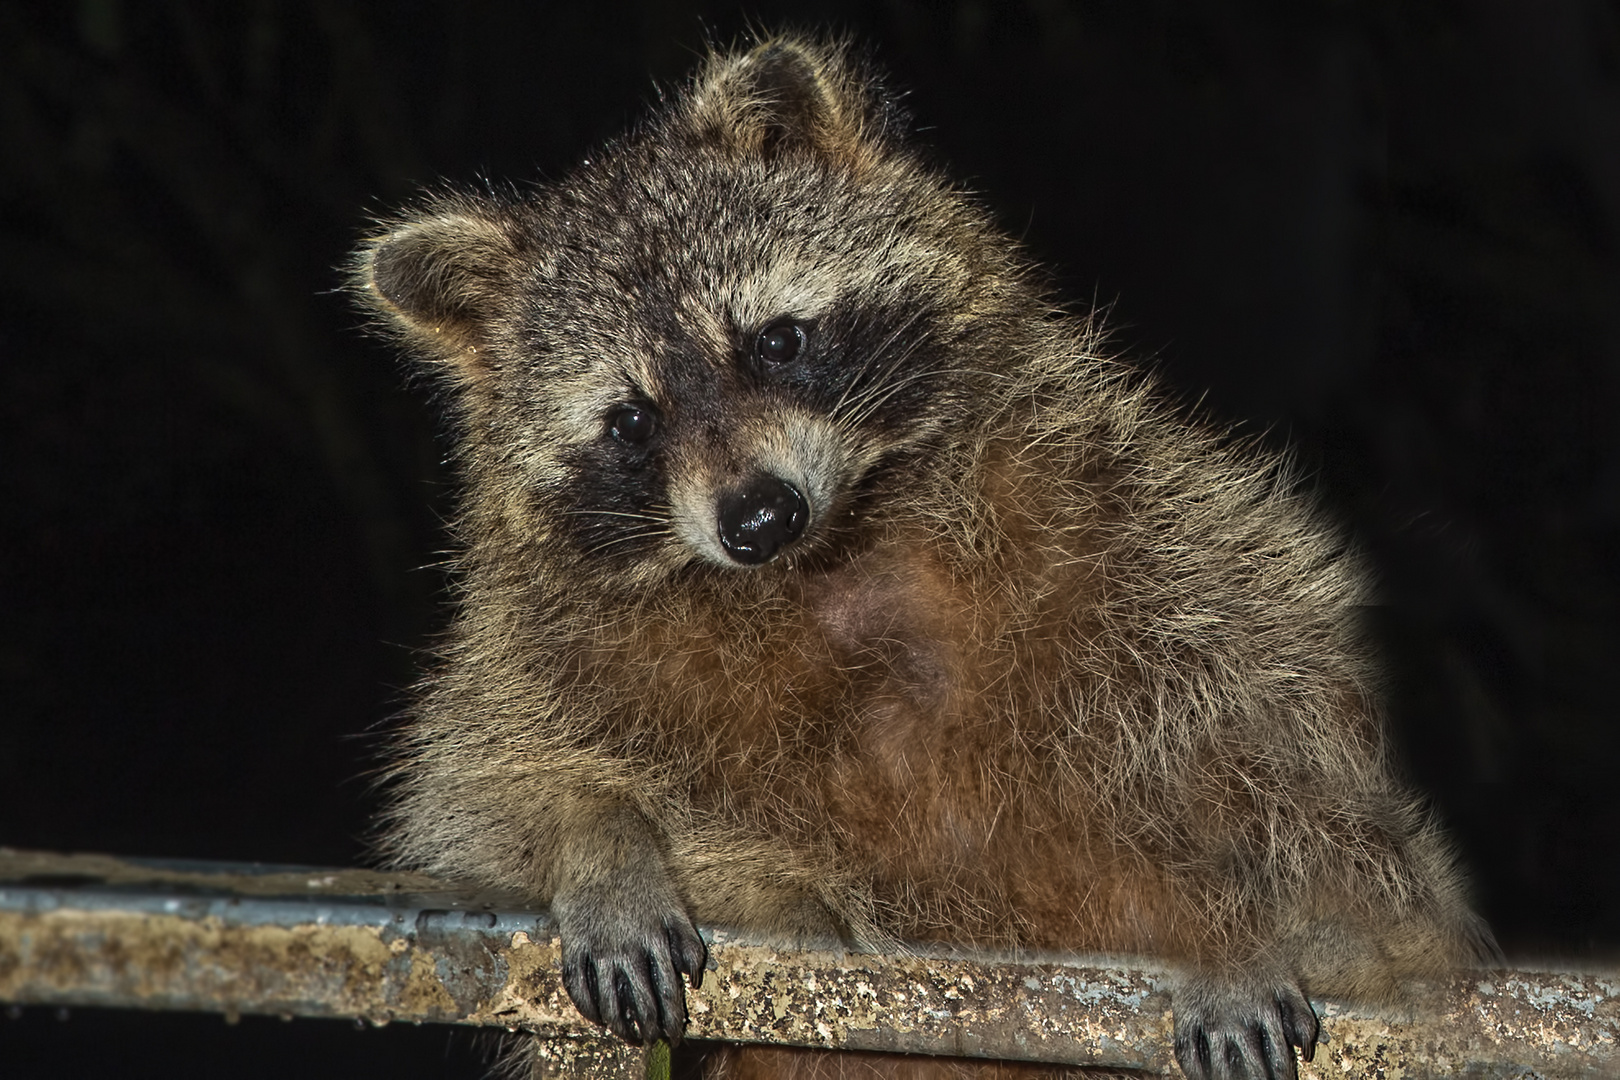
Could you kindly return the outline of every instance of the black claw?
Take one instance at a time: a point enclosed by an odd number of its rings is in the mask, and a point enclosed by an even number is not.
[[[610,968],[606,971],[599,970],[595,992],[602,1006],[600,1022],[616,1035],[628,1042],[637,1042],[635,1030],[625,1011],[625,1002],[619,991],[619,984],[622,978],[616,969]]]
[[[597,972],[591,959],[587,956],[574,963],[566,964],[563,971],[565,987],[576,1007],[586,1019],[594,1023],[603,1023],[600,1001],[596,990],[597,982]]]
[[[632,973],[621,967],[616,972],[615,987],[624,1025],[631,1034],[625,1040],[638,1045],[644,1044],[648,1040],[650,1033]]]
[[[638,971],[633,973],[632,982],[636,999],[638,1024],[645,1043],[650,1043],[664,1036],[667,1030],[665,1007],[660,995],[653,984],[654,980],[648,972],[644,957]]]
[[[1262,1017],[1259,1027],[1260,1039],[1268,1076],[1275,1080],[1297,1080],[1297,1067],[1294,1056],[1293,1047],[1284,1029],[1286,1018],[1278,1014]]]
[[[1178,1040],[1176,1055],[1184,1071],[1188,1073],[1190,1080],[1210,1080],[1212,1065],[1212,1050],[1207,1033],[1204,1029],[1200,1027],[1191,1032],[1186,1040]]]
[[[671,927],[666,930],[670,955],[674,959],[676,970],[685,973],[689,978],[692,989],[700,988],[707,959],[707,946],[695,932],[685,933],[679,928]]]
[[[636,1043],[645,1043],[651,1033],[647,1015],[649,1003],[646,995],[639,983],[636,972],[620,967],[617,972],[616,985],[621,1009],[627,1026],[634,1030]]]
[[[656,1011],[655,1022],[663,1037],[673,1043],[679,1043],[685,1024],[684,998],[678,974],[673,964],[674,957],[648,956],[651,1001]]]
[[[1320,1028],[1319,1021],[1304,996],[1296,993],[1278,994],[1278,1004],[1285,1034],[1290,1044],[1299,1048],[1304,1061],[1309,1062],[1313,1059]]]

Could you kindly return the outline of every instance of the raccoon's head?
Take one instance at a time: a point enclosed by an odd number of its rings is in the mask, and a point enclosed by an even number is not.
[[[815,551],[832,559],[882,507],[886,487],[913,481],[983,408],[977,402],[1012,356],[1004,334],[1037,299],[1024,282],[1023,265],[977,206],[924,166],[898,139],[899,112],[839,47],[775,39],[742,53],[712,57],[686,92],[640,130],[586,161],[561,182],[511,197],[462,193],[438,194],[384,227],[357,258],[356,290],[451,389],[476,511],[492,512],[536,543],[565,543],[580,557],[642,577],[693,564],[745,569]]]

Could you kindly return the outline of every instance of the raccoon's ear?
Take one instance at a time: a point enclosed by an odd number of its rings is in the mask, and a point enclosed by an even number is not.
[[[684,120],[702,137],[716,139],[732,151],[767,155],[804,149],[858,170],[890,149],[904,126],[904,114],[873,74],[851,57],[845,45],[785,37],[768,40],[745,52],[713,55],[697,76],[685,101]]]
[[[354,259],[351,287],[363,304],[415,351],[429,358],[453,362],[455,375],[474,380],[487,369],[478,351],[520,271],[521,231],[500,207],[466,196],[448,196],[431,200],[408,217],[383,223],[383,231],[363,246]]]

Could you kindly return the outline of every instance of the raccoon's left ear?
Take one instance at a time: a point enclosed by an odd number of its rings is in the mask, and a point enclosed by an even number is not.
[[[359,299],[423,358],[449,362],[449,369],[439,369],[454,380],[475,381],[487,368],[479,348],[489,343],[491,330],[500,318],[501,306],[521,268],[523,234],[509,211],[492,201],[474,195],[449,194],[432,197],[404,219],[383,223],[384,231],[359,250],[353,264],[352,287]]]
[[[732,152],[769,155],[807,150],[857,170],[892,149],[905,125],[904,112],[884,91],[880,81],[841,44],[783,37],[770,39],[745,52],[713,55],[697,76],[683,106],[682,119],[702,137],[716,139]]]

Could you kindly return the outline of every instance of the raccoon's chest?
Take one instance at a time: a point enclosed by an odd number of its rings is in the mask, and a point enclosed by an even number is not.
[[[899,876],[915,881],[919,869],[983,864],[999,823],[1005,824],[1009,791],[989,779],[1028,771],[1008,759],[1008,674],[1017,661],[1004,636],[1004,615],[996,598],[947,573],[943,566],[914,551],[816,583],[807,592],[808,606],[846,680],[842,694],[846,711],[839,740],[829,748],[817,791],[822,809],[861,852]]]
[[[588,651],[577,677],[618,697],[603,742],[635,760],[662,760],[678,766],[698,802],[779,804],[798,814],[832,797],[824,790],[829,777],[846,777],[850,786],[903,789],[924,769],[945,734],[980,697],[984,628],[971,588],[948,573],[940,561],[912,545],[896,545],[834,571],[790,579],[780,592],[717,603],[711,595],[602,624],[608,639]]]
[[[842,844],[882,863],[919,856],[932,862],[976,859],[989,841],[995,811],[981,779],[1002,735],[998,700],[988,686],[1006,659],[996,655],[998,634],[985,599],[919,545],[896,545],[861,561],[803,581],[792,602],[756,624],[752,662],[734,668],[707,719],[713,764],[695,792],[699,802],[736,809],[773,832],[806,829],[808,840],[838,835]]]

